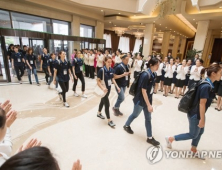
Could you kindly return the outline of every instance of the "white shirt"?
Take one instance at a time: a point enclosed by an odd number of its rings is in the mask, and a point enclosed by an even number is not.
[[[194,66],[192,66],[190,73],[190,80],[195,80],[196,81],[200,80],[201,74],[200,74],[203,67],[204,66],[199,66],[198,69],[199,70],[195,72],[194,70],[197,68],[194,64]]]
[[[162,64],[161,62],[157,71],[156,70],[157,76],[161,76],[162,75],[163,63]]]
[[[12,143],[11,139],[10,130],[11,129],[7,128],[7,131],[3,141],[0,144],[0,154],[3,156],[0,156],[0,166],[2,166],[2,163],[3,165],[5,161],[11,157],[12,149]]]
[[[121,58],[119,57],[121,56],[115,56],[115,64],[118,64],[122,62]]]
[[[103,67],[104,56],[101,54],[100,55],[96,55],[98,56],[97,63],[97,67]]]
[[[148,62],[147,60],[144,64],[144,65],[143,69],[145,70],[149,69],[147,67]]]
[[[135,65],[134,71],[139,72],[141,71],[141,67],[143,62],[142,60],[137,60],[137,58],[134,62],[134,67]]]
[[[85,65],[89,65],[89,60],[88,53],[85,53],[84,56],[84,61]]]
[[[188,71],[189,67],[185,66],[186,67],[182,67],[182,65],[179,65],[177,68],[177,74],[176,79],[181,80],[185,80],[186,79],[186,75]]]
[[[165,74],[165,78],[173,78],[173,73],[175,70],[176,66],[174,65],[171,67],[170,63],[169,66],[168,64],[164,70],[166,73]]]
[[[90,53],[89,58],[89,66],[94,66],[94,64],[95,54],[93,54],[91,55]]]
[[[128,64],[130,68],[131,68],[131,67],[133,60],[132,58],[129,58]]]

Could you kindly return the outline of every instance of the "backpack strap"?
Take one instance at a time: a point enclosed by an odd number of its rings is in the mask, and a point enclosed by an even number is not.
[[[125,67],[121,64],[123,63],[119,64],[121,65],[125,72],[126,72],[126,71]]]

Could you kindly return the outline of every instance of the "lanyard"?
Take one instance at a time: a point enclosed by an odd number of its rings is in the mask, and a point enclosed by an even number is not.
[[[208,76],[206,79],[206,81],[208,81],[211,85],[213,89],[214,87],[214,86],[212,82]]]

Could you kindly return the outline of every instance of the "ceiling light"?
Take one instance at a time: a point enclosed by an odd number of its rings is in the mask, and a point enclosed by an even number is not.
[[[174,30],[174,32],[175,32],[175,31]]]
[[[155,22],[154,20],[153,22]]]
[[[120,12],[119,14],[121,14]]]
[[[136,16],[135,14],[134,17]]]
[[[195,33],[197,31],[195,27],[181,14],[176,14],[177,17],[189,27],[191,28],[189,29],[192,29]]]
[[[171,28],[170,30],[172,30]]]
[[[161,25],[160,23],[159,25]]]
[[[115,24],[114,26],[116,26]]]
[[[100,11],[103,12],[103,10]]]
[[[222,8],[222,6],[218,7],[221,8]]]
[[[195,20],[194,18],[193,20]]]
[[[112,21],[108,22],[111,23],[111,22]]]
[[[165,28],[167,28],[166,26]]]

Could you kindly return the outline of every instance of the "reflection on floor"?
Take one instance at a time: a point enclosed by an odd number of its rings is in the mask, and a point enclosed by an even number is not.
[[[114,130],[108,126],[106,120],[102,120],[96,117],[98,106],[100,99],[93,94],[96,80],[86,79],[86,89],[87,99],[73,96],[72,85],[70,81],[70,89],[67,95],[67,100],[71,107],[69,108],[64,108],[59,100],[57,93],[52,87],[50,90],[44,82],[40,87],[27,84],[12,86],[0,86],[0,102],[4,99],[10,99],[15,109],[19,110],[18,120],[12,125],[13,149],[14,153],[22,143],[33,137],[41,140],[43,144],[51,149],[58,160],[62,170],[71,170],[72,162],[79,158],[83,165],[84,170],[90,169],[95,170],[131,170],[164,169],[207,169],[219,170],[222,166],[222,161],[214,159],[201,160],[197,159],[166,159],[165,157],[158,163],[154,165],[149,164],[146,155],[146,151],[151,145],[146,142],[146,133],[144,125],[145,122],[143,113],[133,122],[131,126],[135,133],[131,136],[123,130],[123,126],[128,117],[132,113],[133,107],[132,96],[130,96],[127,89],[125,100],[121,106],[121,111],[125,114],[121,117],[115,117],[110,107],[111,118],[117,126]],[[154,111],[152,115],[153,136],[160,141],[163,150],[167,150],[164,137],[167,135],[173,135],[189,131],[186,114],[177,111],[177,107],[179,100],[176,100],[172,95],[168,97],[163,97],[161,92],[154,96]],[[214,111],[215,103],[209,109],[207,113],[206,128],[199,145],[199,150],[222,150],[221,142],[222,136],[218,135],[219,131],[222,127],[221,121],[222,117],[222,112]],[[181,142],[176,142],[172,145],[174,150],[189,150],[191,141],[185,141]],[[110,96],[110,106],[112,107],[116,101],[117,95],[113,87]],[[76,91],[80,94],[81,86],[80,81]]]

